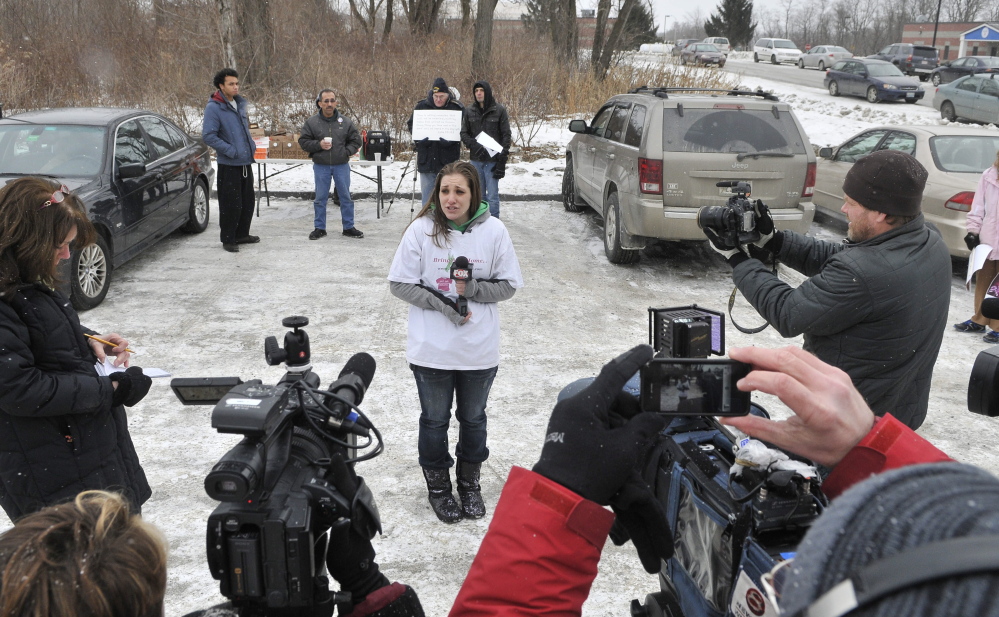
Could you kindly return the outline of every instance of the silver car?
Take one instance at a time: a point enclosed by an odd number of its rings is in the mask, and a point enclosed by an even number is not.
[[[705,240],[696,220],[699,207],[724,205],[732,195],[731,188],[719,188],[718,182],[745,181],[752,185],[752,198],[765,201],[779,227],[804,233],[809,229],[814,213],[811,197],[814,183],[815,155],[806,134],[788,104],[765,92],[666,88],[639,88],[613,97],[599,109],[589,124],[580,119],[570,121],[569,130],[575,134],[567,146],[562,190],[565,210],[578,213],[588,206],[604,219],[604,248],[611,263],[634,263],[650,238],[666,240]]]
[[[941,112],[941,117],[952,122],[960,118],[984,123],[999,124],[999,80],[993,74],[967,76],[937,87],[932,105]]]
[[[841,221],[847,221],[840,209],[845,201],[842,186],[846,175],[856,160],[877,150],[892,149],[912,154],[929,172],[921,208],[925,218],[940,230],[952,256],[966,257],[970,254],[963,239],[967,232],[965,223],[981,173],[994,163],[999,146],[999,132],[980,128],[940,126],[895,126],[871,127],[852,137],[837,148],[820,148],[814,198],[815,206],[821,213]]]
[[[821,71],[823,71],[832,66],[839,60],[853,58],[853,54],[845,48],[833,45],[821,45],[812,48],[800,56],[798,60],[798,67],[803,69],[806,68],[816,68]]]

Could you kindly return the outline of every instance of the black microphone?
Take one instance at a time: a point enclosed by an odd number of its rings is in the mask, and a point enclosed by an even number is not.
[[[336,381],[329,385],[328,390],[356,406],[363,400],[364,393],[372,381],[376,368],[376,363],[373,357],[365,352],[361,352],[351,357],[345,364]],[[364,437],[368,437],[371,426],[367,420],[360,416],[343,401],[333,399],[330,409],[333,415],[327,419],[327,424],[335,428],[354,433]]]
[[[454,261],[450,269],[450,278],[456,281],[467,281],[471,279],[472,275],[472,267],[467,258],[463,256],[458,256]],[[457,300],[458,311],[461,316],[467,316],[468,310],[467,299],[460,294]]]

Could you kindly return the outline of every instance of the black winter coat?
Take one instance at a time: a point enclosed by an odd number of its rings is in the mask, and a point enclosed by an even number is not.
[[[776,277],[759,260],[748,260],[735,266],[732,274],[739,291],[784,338],[804,334],[804,349],[847,373],[877,416],[889,413],[913,429],[919,428],[926,416],[933,367],[940,349],[948,314],[952,274],[951,258],[939,232],[919,215],[909,223],[857,244],[832,244],[784,230],[779,260],[810,278],[794,289]]]
[[[349,159],[361,148],[362,142],[361,136],[353,122],[335,110],[333,117],[327,118],[320,112],[309,118],[303,126],[298,142],[304,151],[309,152],[313,163],[325,165],[339,165],[349,163]],[[324,137],[330,137],[332,142],[329,150],[322,150],[321,142]]]
[[[481,107],[475,99],[465,110],[463,118],[461,136],[462,142],[469,151],[471,160],[482,162],[495,162],[509,152],[512,139],[512,134],[507,111],[505,107],[495,102],[488,81],[478,81],[473,86],[473,97],[475,88],[482,87],[485,93],[484,101]],[[503,151],[495,157],[491,157],[486,149],[477,142],[476,138],[482,131],[497,141],[502,146]]]
[[[459,159],[461,154],[461,142],[440,140],[424,139],[414,143],[414,149],[417,154],[417,168],[419,173],[438,174],[444,166]],[[445,106],[438,108],[433,101],[433,93],[429,92],[427,98],[418,102],[413,111],[433,110],[463,111],[464,107],[450,96]],[[408,130],[412,133],[413,115],[408,121]]]
[[[0,301],[0,504],[12,520],[72,497],[85,489],[119,490],[136,506],[145,502],[152,495],[128,431],[124,407],[111,405],[113,386],[110,378],[96,374],[95,359],[77,315],[63,296],[39,284],[18,289],[10,303]]]

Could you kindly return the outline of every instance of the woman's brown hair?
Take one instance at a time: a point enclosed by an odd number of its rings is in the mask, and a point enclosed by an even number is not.
[[[67,193],[62,202],[42,207],[61,187],[47,179],[29,177],[17,179],[0,189],[0,297],[9,303],[13,290],[22,285],[40,282],[52,287],[57,281],[57,266],[54,252],[63,242],[73,228],[77,229],[76,246],[84,246],[93,243],[96,233],[87,217],[82,203],[73,193]]]
[[[438,207],[439,196],[443,177],[450,175],[462,175],[468,183],[471,198],[469,216],[474,216],[480,205],[482,195],[478,172],[474,166],[467,162],[461,161],[455,161],[444,166],[436,178],[433,192],[428,201],[415,217],[430,216],[433,220],[433,229],[431,235],[436,246],[443,248],[447,242],[450,231],[449,222],[442,208]]]
[[[4,617],[157,617],[161,615],[166,582],[166,543],[156,528],[131,513],[127,502],[119,494],[101,491],[85,491],[72,501],[47,508],[19,519],[13,528],[0,535],[0,614]]]

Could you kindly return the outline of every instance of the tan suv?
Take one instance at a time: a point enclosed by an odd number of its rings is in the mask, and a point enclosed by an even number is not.
[[[639,88],[613,97],[598,110],[589,126],[584,120],[571,120],[569,130],[575,134],[567,146],[562,188],[564,208],[573,213],[589,206],[605,219],[604,248],[610,263],[634,263],[650,238],[669,240],[705,240],[695,218],[699,207],[725,204],[732,190],[715,186],[721,181],[746,181],[752,185],[752,199],[761,199],[768,205],[778,227],[806,233],[815,214],[811,199],[815,183],[816,159],[811,144],[789,105],[764,92],[668,88]]]

